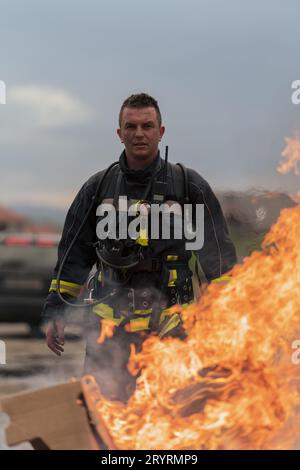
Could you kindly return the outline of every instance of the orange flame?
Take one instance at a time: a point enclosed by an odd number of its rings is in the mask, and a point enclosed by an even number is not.
[[[182,314],[188,337],[185,341],[171,338],[162,341],[155,337],[147,338],[142,350],[131,359],[129,366],[143,370],[137,381],[137,390],[126,405],[103,400],[98,406],[118,448],[127,449],[156,449],[289,448],[295,444],[294,426],[297,421],[296,406],[300,404],[300,385],[298,368],[291,361],[291,344],[299,332],[300,291],[300,205],[295,208],[283,210],[279,219],[265,238],[262,252],[255,252],[232,270],[232,280],[226,285],[210,285],[199,303],[182,309]]]
[[[104,320],[101,320],[101,327],[100,334],[97,340],[97,344],[102,344],[105,340],[106,338],[110,338],[113,336],[115,329],[116,325],[111,321],[106,319],[102,319]]]
[[[161,340],[153,336],[145,341],[141,352],[132,354],[128,368],[134,373],[141,371],[137,381],[137,389],[126,405],[105,400],[98,403],[98,408],[116,444],[119,449],[285,449],[299,447],[300,369],[292,361],[292,344],[295,339],[300,339],[299,315],[300,311],[300,205],[294,208],[282,210],[279,218],[265,237],[261,252],[255,252],[232,270],[232,280],[226,284],[211,284],[198,303],[180,309],[188,336],[184,341],[173,338]],[[279,167],[282,173],[294,168],[300,158],[300,142],[287,139],[288,144],[283,155],[291,158],[290,162]]]
[[[278,165],[277,169],[280,173],[285,174],[293,170],[296,175],[300,175],[300,172],[297,165],[300,160],[300,138],[297,133],[295,139],[285,138],[287,144],[285,148],[282,153],[282,157],[286,157],[287,161],[283,162]]]

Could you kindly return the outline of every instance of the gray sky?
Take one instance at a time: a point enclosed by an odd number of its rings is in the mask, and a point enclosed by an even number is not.
[[[291,82],[300,78],[299,46],[300,42],[299,21],[300,5],[298,0],[255,0],[246,2],[239,0],[154,0],[150,1],[125,0],[0,0],[0,80],[5,80],[7,88],[7,105],[0,105],[0,147],[1,169],[0,204],[28,203],[65,208],[88,177],[118,158],[122,148],[116,136],[117,118],[121,103],[131,93],[145,91],[158,98],[166,130],[161,149],[168,143],[170,160],[182,162],[198,171],[216,189],[248,189],[254,187],[295,192],[300,189],[299,178],[293,175],[279,175],[276,170],[285,144],[284,139],[300,128],[300,107],[291,103]]]

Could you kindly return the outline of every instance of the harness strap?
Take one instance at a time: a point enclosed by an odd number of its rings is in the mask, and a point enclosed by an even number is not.
[[[161,271],[163,266],[163,262],[157,258],[149,258],[151,259],[146,259],[141,261],[134,267],[130,270],[132,273],[135,272],[147,271],[148,272],[154,272]]]

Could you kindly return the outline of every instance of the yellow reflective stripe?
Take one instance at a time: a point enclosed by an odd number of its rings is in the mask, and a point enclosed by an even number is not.
[[[142,316],[139,318],[134,318],[130,320],[130,324],[126,325],[126,329],[128,329],[128,325],[130,331],[138,331],[143,329],[147,329],[149,326],[150,316],[152,312],[152,308],[148,309],[140,310],[135,310],[133,314]],[[114,309],[109,305],[104,303],[100,303],[93,307],[92,312],[101,317],[102,319],[111,321],[114,325],[119,326],[120,324],[125,318],[124,316],[117,318],[114,317]]]
[[[77,297],[80,293],[81,286],[77,284],[66,281],[61,280],[60,283],[60,293],[66,293],[72,296]],[[49,291],[50,292],[56,292],[57,290],[57,284],[56,279],[53,279],[50,286]]]
[[[61,280],[60,283],[73,288],[76,289],[80,290],[81,289],[81,285],[80,285],[73,283],[67,281]],[[56,285],[56,279],[53,279],[51,283],[52,284]]]
[[[191,257],[190,258],[188,262],[188,266],[192,273],[192,284],[193,290],[194,302],[198,301],[201,295],[200,284],[203,282],[207,282],[202,267],[198,258],[198,257],[195,252],[192,251]]]
[[[159,324],[160,324],[164,321],[166,317],[170,316],[170,317],[175,315],[176,313],[176,311],[174,311],[174,306],[168,308],[164,310],[163,310],[160,316]],[[182,308],[187,306],[189,304],[182,304],[181,307]]]
[[[102,281],[102,271],[100,271],[98,277],[98,281]]]
[[[149,245],[149,241],[147,237],[146,236],[142,237],[144,236],[139,236],[136,240],[135,242],[138,244],[140,244],[142,246],[147,246]],[[141,230],[140,234],[142,232]]]
[[[159,333],[159,337],[162,338],[165,334],[179,325],[181,321],[181,319],[179,314],[174,314],[174,315],[170,317],[169,321],[167,322]]]
[[[149,245],[148,232],[148,226],[144,227],[143,226],[144,219],[142,217],[141,222],[141,224],[139,233],[139,237],[135,240],[136,243],[142,246],[147,246]],[[143,200],[137,200],[131,207],[133,206],[135,211],[138,212],[140,209],[140,207],[138,207],[146,202]]]
[[[175,283],[177,279],[177,273],[176,269],[173,269],[169,270],[169,279],[168,286],[171,287],[175,286]]]
[[[171,309],[167,309],[163,310],[163,311],[160,316],[159,324],[161,324],[167,316],[172,315],[174,312],[171,311]]]
[[[168,308],[163,310],[160,317],[159,324],[160,324],[164,321],[167,316],[174,316],[176,313],[176,311],[174,311],[174,306]],[[185,303],[180,305],[180,308],[183,309],[187,308],[189,305],[189,303]],[[193,301],[189,302],[192,303],[192,302]]]
[[[134,313],[136,315],[150,315],[152,312],[152,308],[148,308],[150,309],[139,310],[135,310]]]
[[[224,276],[219,277],[212,280],[211,283],[217,283],[225,281],[228,281],[232,279],[232,278],[233,277],[229,276],[224,275]]]
[[[148,309],[140,310],[135,310],[134,313],[136,315],[142,315],[137,318],[132,318],[124,327],[126,331],[131,332],[135,332],[149,329],[150,320],[151,318],[152,308]],[[114,310],[111,306],[101,303],[93,307],[92,311],[103,319],[111,322],[118,327],[125,318],[126,317],[116,318],[114,316]],[[181,321],[179,313],[174,313],[174,309],[175,308],[171,307],[162,311],[160,319],[160,325],[167,316],[171,316],[159,334],[160,338],[165,335],[169,331],[177,326]]]
[[[143,317],[130,320],[129,326],[130,326],[129,330],[132,332],[144,330],[149,328],[150,319],[149,315],[148,317],[142,318]],[[128,332],[128,329],[127,330]]]
[[[79,294],[75,293],[69,289],[66,289],[61,287],[60,289],[60,293],[62,294],[64,293],[70,295],[74,297],[78,297],[78,295]],[[57,292],[56,286],[55,288],[51,288],[50,286],[49,292]]]
[[[94,313],[99,316],[103,319],[112,321],[117,327],[122,322],[125,317],[123,315],[119,318],[115,318],[114,315],[114,311],[112,307],[104,303],[99,303],[101,304],[98,304],[92,308],[93,313]]]
[[[172,269],[170,270],[169,271],[169,279],[168,286],[170,287],[174,287],[177,279],[177,273],[176,269]],[[174,261],[178,260],[178,255],[167,255],[167,261]]]

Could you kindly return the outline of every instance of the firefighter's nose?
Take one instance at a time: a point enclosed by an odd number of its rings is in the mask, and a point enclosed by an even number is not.
[[[143,137],[144,134],[143,133],[142,127],[141,126],[137,126],[135,134],[136,137]]]

